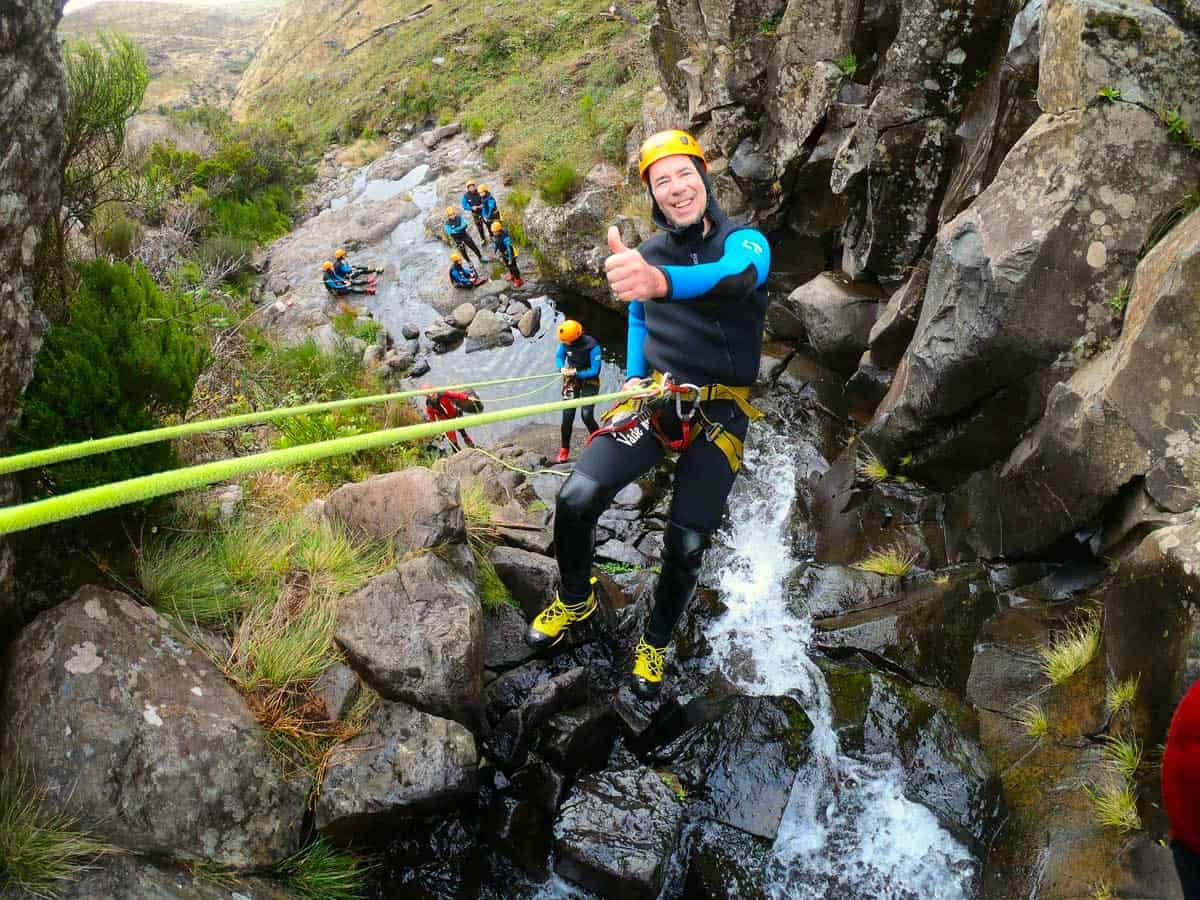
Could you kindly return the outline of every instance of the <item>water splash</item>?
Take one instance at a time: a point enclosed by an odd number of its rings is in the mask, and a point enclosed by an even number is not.
[[[974,857],[943,828],[931,811],[903,796],[904,773],[894,759],[857,760],[842,754],[833,725],[831,698],[822,672],[809,655],[813,632],[811,620],[798,618],[786,605],[785,582],[796,565],[787,537],[795,496],[796,462],[790,435],[779,429],[749,442],[746,463],[732,503],[739,513],[722,537],[728,553],[716,566],[716,584],[728,611],[708,629],[716,663],[733,682],[750,695],[796,695],[814,724],[811,756],[796,776],[767,869],[764,888],[771,898],[814,897],[960,900],[970,896],[976,873]]]

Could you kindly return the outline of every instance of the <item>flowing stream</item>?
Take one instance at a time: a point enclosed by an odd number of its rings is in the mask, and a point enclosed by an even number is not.
[[[717,664],[746,694],[793,696],[801,702],[814,726],[810,759],[797,774],[768,865],[766,889],[771,898],[817,897],[858,898],[943,898],[949,900],[971,896],[974,868],[972,857],[940,824],[932,812],[903,796],[903,775],[895,758],[858,760],[842,754],[833,725],[832,706],[824,676],[809,654],[813,633],[811,620],[798,618],[786,604],[785,578],[797,564],[791,553],[788,529],[795,497],[796,454],[789,434],[763,426],[748,444],[746,465],[731,500],[731,523],[722,534],[727,556],[715,563],[714,580],[728,611],[707,631]]]

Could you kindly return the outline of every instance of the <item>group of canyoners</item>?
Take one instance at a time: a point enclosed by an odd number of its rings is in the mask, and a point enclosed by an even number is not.
[[[618,492],[672,454],[676,462],[659,575],[648,621],[633,652],[628,686],[639,699],[654,700],[662,689],[673,631],[697,588],[703,557],[726,511],[728,496],[740,468],[749,424],[762,415],[747,399],[757,377],[762,345],[771,250],[762,232],[730,221],[715,198],[702,148],[687,131],[669,130],[650,136],[641,147],[638,169],[649,196],[652,219],[661,232],[634,249],[625,247],[616,227],[609,227],[605,275],[616,300],[629,304],[625,390],[643,391],[596,418],[591,407],[584,407],[583,418],[590,432],[587,444],[557,497],[553,528],[559,585],[552,601],[531,621],[525,641],[540,652],[558,645],[570,629],[591,619],[597,608],[597,580],[592,574],[596,524]],[[1195,683],[1177,710],[1168,735],[1162,770],[1164,808],[1171,823],[1172,847],[1185,898],[1200,898],[1200,682]],[[599,392],[601,347],[575,320],[560,324],[557,363],[563,377],[563,396],[590,396]],[[514,250],[487,189],[468,182],[461,208],[473,217],[484,242],[489,231],[516,287],[521,283]],[[461,257],[472,251],[483,261],[464,214],[446,208],[446,232],[461,251],[453,257],[452,280],[466,289],[479,281]],[[429,418],[452,418],[480,408],[477,398],[427,387]],[[568,460],[574,412],[564,413],[559,463]],[[348,279],[370,273],[349,269]]]

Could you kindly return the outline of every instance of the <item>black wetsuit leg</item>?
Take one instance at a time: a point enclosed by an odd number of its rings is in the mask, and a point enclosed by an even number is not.
[[[599,426],[595,417],[595,405],[580,407],[581,417],[589,433],[596,431]],[[600,391],[600,383],[598,378],[580,382],[579,396],[597,396]]]
[[[468,250],[473,251],[477,259],[482,264],[483,260],[480,249],[475,243],[467,231],[464,231],[456,237],[456,241],[465,259],[469,259]]]

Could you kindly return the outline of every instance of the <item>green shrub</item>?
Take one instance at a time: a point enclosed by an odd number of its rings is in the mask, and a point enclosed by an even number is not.
[[[252,198],[240,199],[233,197],[214,197],[209,199],[207,207],[213,218],[215,230],[245,241],[263,243],[268,242],[286,233],[291,225],[289,213],[292,205],[282,186],[275,185],[263,189]]]
[[[582,177],[573,164],[563,161],[543,165],[538,174],[537,186],[545,201],[556,205],[564,203],[576,194],[582,183]]]
[[[119,204],[106,204],[97,211],[91,226],[98,252],[111,257],[116,260],[128,260],[141,243],[144,230],[139,222],[129,217]]]
[[[191,325],[191,314],[174,295],[161,293],[145,269],[98,259],[80,268],[80,287],[70,303],[67,321],[52,329],[38,358],[34,376],[23,402],[23,415],[15,436],[16,448],[30,450],[155,427],[163,415],[184,413],[190,401],[197,377],[206,363],[207,346]],[[42,471],[43,490],[59,493],[170,468],[175,459],[170,443],[159,443],[67,463]]]

